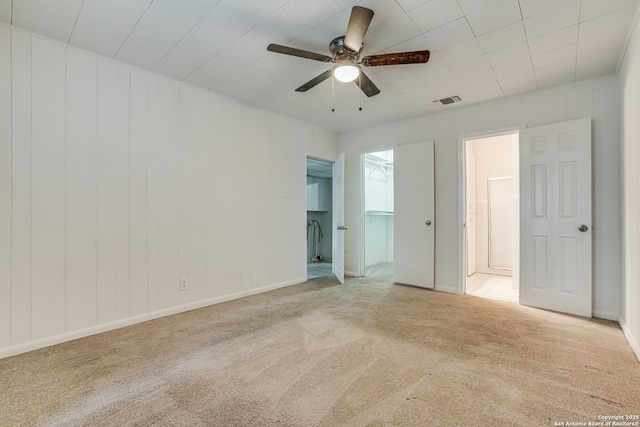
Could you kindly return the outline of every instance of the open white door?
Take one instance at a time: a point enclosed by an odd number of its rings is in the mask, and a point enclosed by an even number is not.
[[[434,239],[435,235],[434,206],[434,149],[432,140],[423,142],[398,146],[394,148],[394,282],[433,289],[435,277],[434,272]]]
[[[340,283],[344,283],[344,232],[348,229],[344,224],[344,174],[345,154],[341,153],[333,166],[333,221],[332,242],[333,240],[332,256],[333,270]]]
[[[592,313],[592,233],[591,120],[587,118],[558,124],[527,129],[520,133],[521,227],[520,304],[590,317]]]

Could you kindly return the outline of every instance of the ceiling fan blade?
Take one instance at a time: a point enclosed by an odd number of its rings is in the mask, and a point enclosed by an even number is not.
[[[405,52],[385,54],[375,55],[368,56],[362,59],[362,64],[366,66],[377,66],[392,65],[409,64],[424,63],[428,62],[430,55],[430,50],[423,50],[421,51]]]
[[[300,92],[305,92],[314,87],[317,85],[330,77],[332,73],[332,70],[330,69],[321,74],[308,82],[297,88],[295,91]]]
[[[363,43],[365,35],[368,29],[374,14],[372,10],[363,7],[355,6],[352,9],[344,41],[344,46],[353,52],[359,52]]]
[[[275,44],[268,44],[267,50],[272,52],[294,56],[323,62],[331,62],[332,58],[328,56],[312,52],[281,45]]]
[[[380,93],[379,89],[368,77],[364,72],[360,71],[360,76],[354,81],[367,96],[367,97],[371,97],[376,95]]]

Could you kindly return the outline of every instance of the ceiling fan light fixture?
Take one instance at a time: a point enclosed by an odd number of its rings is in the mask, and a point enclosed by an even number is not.
[[[359,67],[352,63],[345,63],[337,65],[333,72],[335,78],[341,82],[347,83],[355,80],[359,76],[360,72]]]

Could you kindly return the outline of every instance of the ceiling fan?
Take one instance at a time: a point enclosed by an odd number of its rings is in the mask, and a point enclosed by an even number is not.
[[[364,38],[374,14],[372,10],[355,5],[352,9],[347,29],[345,36],[338,37],[331,41],[329,47],[332,57],[312,52],[271,43],[267,48],[268,51],[324,62],[330,62],[336,64],[333,68],[324,72],[296,89],[297,92],[305,92],[327,79],[332,75],[341,82],[355,82],[368,97],[376,95],[381,92],[362,70],[361,67],[424,63],[428,62],[430,54],[429,50],[373,55],[360,58],[363,47]]]

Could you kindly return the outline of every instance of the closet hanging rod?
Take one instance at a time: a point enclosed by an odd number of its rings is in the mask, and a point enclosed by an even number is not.
[[[379,161],[378,161],[371,159],[365,157],[365,161],[378,166],[381,167],[389,168],[393,168],[393,164],[386,163]]]

